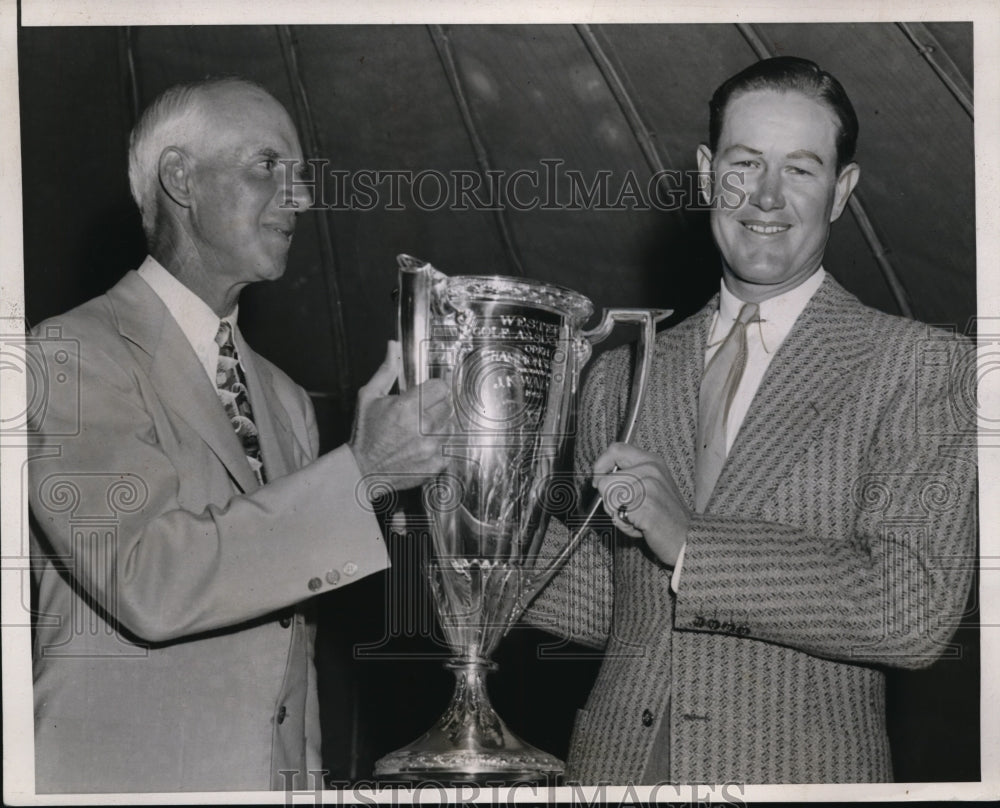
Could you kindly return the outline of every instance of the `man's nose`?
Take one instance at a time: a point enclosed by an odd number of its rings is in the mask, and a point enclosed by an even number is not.
[[[750,203],[762,210],[766,211],[783,208],[785,203],[780,175],[778,171],[769,168],[763,172],[750,196]]]
[[[308,178],[313,167],[301,161],[287,161],[283,163],[284,169],[284,174],[282,178],[282,186],[279,194],[282,207],[302,211],[311,207],[313,203],[313,187],[315,183]]]

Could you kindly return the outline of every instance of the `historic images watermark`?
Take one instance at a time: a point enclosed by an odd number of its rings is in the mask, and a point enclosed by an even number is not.
[[[463,805],[482,804],[515,806],[519,805],[560,804],[590,808],[602,806],[652,806],[665,803],[696,806],[715,804],[742,807],[746,805],[744,783],[679,785],[664,782],[648,785],[599,783],[592,785],[571,784],[566,786],[536,782],[510,783],[443,782],[428,780],[408,784],[367,781],[350,782],[326,780],[326,770],[312,770],[307,773],[313,784],[313,789],[294,790],[292,783],[299,780],[301,772],[294,770],[281,770],[285,783],[285,806],[310,805],[314,806],[355,804],[362,805]]]
[[[79,340],[64,336],[59,326],[47,326],[44,332],[25,333],[19,320],[4,317],[0,322],[0,383],[24,384],[24,399],[4,395],[0,412],[0,435],[9,442],[13,439],[29,442],[44,422],[46,434],[58,437],[72,437],[79,434],[81,421],[79,392],[81,347]],[[49,404],[54,395],[70,396],[75,405],[67,410],[67,416],[58,422],[46,418]]]
[[[899,657],[956,656],[959,646],[934,642],[941,629],[925,610],[932,578],[976,564],[977,558],[942,556],[929,544],[934,520],[950,512],[958,498],[957,481],[939,473],[908,474],[897,470],[859,475],[852,493],[882,548],[881,564],[872,571],[886,581],[879,628],[853,650],[860,659],[879,649]],[[97,588],[107,596],[99,611],[81,595],[79,608],[62,626],[62,633],[41,651],[47,655],[144,654],[124,637],[118,642],[91,647],[98,634],[117,634],[117,570],[121,517],[146,506],[148,495],[143,479],[124,469],[109,469],[106,473],[50,475],[38,482],[40,516],[63,515],[72,533],[72,544],[58,561],[77,582],[87,579],[84,570],[97,571]],[[28,392],[24,402],[3,412],[0,437],[36,446],[40,429],[57,442],[74,440],[80,429],[79,377],[81,355],[87,348],[52,328],[38,334],[5,333],[0,341],[0,368],[5,379],[22,376]],[[953,405],[950,418],[943,420],[918,397],[912,428],[916,439],[932,438],[974,462],[974,436],[997,431],[996,419],[977,408],[976,381],[995,366],[999,339],[980,324],[978,340],[935,336],[921,342],[914,358],[921,389],[948,390]],[[473,481],[450,472],[424,487],[417,512],[409,512],[397,531],[410,563],[419,569],[433,540],[434,520],[459,511]],[[398,637],[429,636],[445,656],[447,644],[430,600],[407,588],[395,591],[396,577],[387,577],[385,636],[358,652],[360,656],[397,656],[391,640]],[[588,476],[570,472],[551,472],[536,494],[543,513],[563,519],[570,533],[594,495]],[[594,596],[606,582],[607,568],[597,564],[587,568],[567,596],[567,616],[593,614]],[[376,476],[365,478],[357,490],[357,502],[390,520],[397,509],[397,493]],[[499,422],[519,424],[526,413],[519,407],[481,422],[482,413],[467,413],[455,452],[463,452],[461,444],[486,438]],[[471,363],[486,385],[497,384],[506,390],[533,365],[526,353],[527,364],[477,360]],[[621,485],[608,493],[609,508],[635,507],[645,497],[641,480],[622,477]],[[29,609],[26,573],[33,562],[26,547],[21,557],[5,557],[3,569],[19,575],[26,613]],[[746,616],[730,612],[705,615],[710,629],[739,634]],[[552,560],[552,552],[541,552],[523,569],[524,585]],[[69,415],[57,421],[47,417],[54,395],[73,402],[59,410]],[[611,526],[595,524],[594,539],[606,543],[614,539]],[[579,638],[570,619],[560,632],[569,639]],[[460,614],[465,621],[485,621],[486,615]],[[615,628],[609,614],[601,622],[613,636]],[[101,502],[101,508],[82,510],[82,502]],[[930,641],[930,648],[911,642],[916,636]],[[58,618],[36,613],[39,624]],[[553,350],[569,351],[572,346],[559,343]],[[561,437],[556,429],[547,438]]]
[[[662,169],[647,176],[629,170],[617,173],[607,168],[589,172],[567,168],[562,158],[542,158],[537,165],[513,170],[360,169],[355,171],[332,168],[329,160],[317,158],[304,161],[284,160],[287,198],[292,201],[297,190],[305,188],[311,196],[313,209],[348,211],[514,211],[654,211],[708,210],[713,208],[738,209],[745,200],[743,172],[726,172],[718,177],[693,170]],[[709,202],[702,189],[715,188],[714,198]]]

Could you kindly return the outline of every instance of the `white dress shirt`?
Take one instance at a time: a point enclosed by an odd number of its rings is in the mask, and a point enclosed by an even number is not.
[[[726,452],[730,451],[772,358],[823,281],[826,271],[821,267],[813,275],[789,291],[763,301],[759,305],[759,323],[751,322],[747,328],[747,362],[726,421]],[[706,366],[728,334],[745,302],[736,297],[722,280],[719,307],[709,330],[705,358]],[[686,545],[681,548],[671,579],[671,587],[676,593]]]
[[[169,272],[152,255],[147,257],[137,272],[162,301],[188,341],[215,388],[219,352],[219,347],[215,340],[221,322],[226,321],[231,325],[237,352],[242,352],[243,342],[237,325],[238,305],[221,320],[204,301]]]
[[[822,267],[798,286],[784,293],[759,303],[759,323],[751,322],[747,328],[747,362],[732,403],[726,424],[726,452],[730,450],[773,356],[824,279],[825,273]],[[730,331],[745,302],[736,297],[722,281],[719,308],[710,327],[705,357],[706,366]]]

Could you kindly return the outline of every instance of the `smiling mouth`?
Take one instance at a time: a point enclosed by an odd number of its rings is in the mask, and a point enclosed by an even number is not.
[[[739,223],[746,229],[753,233],[760,235],[775,235],[785,232],[790,229],[791,225],[750,221],[744,221]]]
[[[286,241],[290,242],[292,238],[294,232],[294,228],[283,228],[276,225],[269,225],[268,228],[284,237]]]

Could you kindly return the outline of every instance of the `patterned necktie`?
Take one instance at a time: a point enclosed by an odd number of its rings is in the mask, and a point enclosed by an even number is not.
[[[259,442],[258,430],[254,421],[246,386],[246,379],[234,345],[232,327],[228,322],[222,320],[215,338],[219,351],[216,378],[217,393],[243,446],[248,461],[259,483],[263,485],[266,481]]]
[[[727,456],[726,423],[732,402],[745,369],[748,355],[746,325],[758,317],[759,307],[756,303],[745,303],[729,333],[705,369],[699,393],[699,417],[696,450],[696,512],[703,512],[718,479]]]

